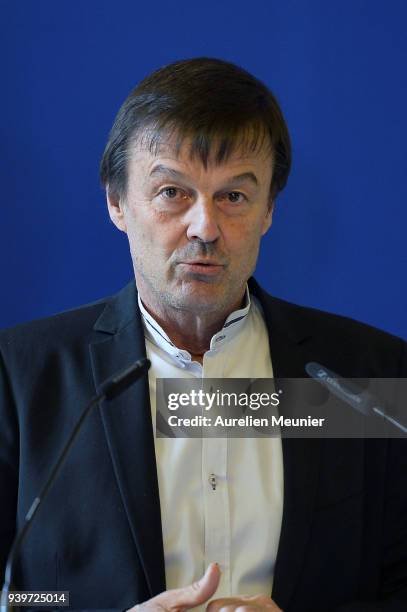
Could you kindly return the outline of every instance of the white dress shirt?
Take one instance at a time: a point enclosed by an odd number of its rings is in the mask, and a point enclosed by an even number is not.
[[[161,512],[167,590],[187,585],[201,577],[210,562],[218,562],[222,573],[220,584],[214,598],[240,595],[271,594],[274,568],[280,534],[283,505],[283,470],[281,438],[155,438],[155,445]],[[156,378],[271,378],[273,374],[268,335],[259,303],[246,289],[246,306],[229,315],[222,329],[212,337],[209,350],[203,355],[203,365],[193,360],[188,352],[177,348],[139,300],[145,331],[147,355],[152,364],[148,374],[153,423],[155,428]]]

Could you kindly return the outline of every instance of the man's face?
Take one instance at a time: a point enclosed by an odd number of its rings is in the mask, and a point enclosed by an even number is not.
[[[134,150],[128,164],[128,185],[126,197],[120,200],[108,196],[109,212],[112,220],[128,237],[138,290],[145,305],[157,314],[171,308],[189,311],[198,315],[202,313],[231,311],[240,305],[246,282],[255,269],[261,237],[271,225],[272,208],[269,196],[272,172],[271,154],[267,151],[245,154],[236,153],[219,166],[210,159],[206,169],[198,158],[190,158],[188,144],[184,144],[178,156],[170,145],[161,147],[157,156],[145,150]]]

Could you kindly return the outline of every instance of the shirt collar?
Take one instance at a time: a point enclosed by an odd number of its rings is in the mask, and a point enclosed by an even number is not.
[[[164,330],[145,308],[138,293],[138,303],[142,317],[146,338],[170,355],[175,356],[178,360],[182,357],[186,361],[191,361],[191,356],[189,352],[178,348],[170,339]],[[237,334],[244,324],[251,307],[251,301],[248,286],[246,285],[244,300],[244,305],[230,314],[225,321],[223,326],[212,338],[210,344],[210,350],[217,350],[222,348]]]

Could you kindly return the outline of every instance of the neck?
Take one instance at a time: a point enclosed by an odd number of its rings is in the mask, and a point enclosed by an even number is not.
[[[244,295],[239,298],[233,305],[223,311],[207,312],[197,314],[187,310],[182,310],[158,305],[155,307],[139,293],[144,306],[149,313],[159,324],[166,333],[175,346],[189,352],[193,358],[201,362],[204,354],[210,347],[211,338],[222,328],[226,319],[232,312],[241,307]]]

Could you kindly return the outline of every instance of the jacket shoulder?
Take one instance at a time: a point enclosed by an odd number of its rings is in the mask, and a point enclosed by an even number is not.
[[[327,365],[331,364],[331,369],[346,372],[348,376],[361,377],[365,376],[398,377],[400,373],[407,372],[407,344],[403,339],[367,324],[345,316],[328,312],[315,308],[295,304],[269,294],[256,284],[253,292],[260,302],[269,331],[271,339],[276,336],[280,345],[286,347],[300,344],[309,359]]]
[[[346,338],[354,336],[359,339],[364,338],[386,343],[399,343],[404,341],[399,337],[368,324],[346,316],[329,312],[315,308],[296,304],[283,300],[283,299],[270,296],[271,299],[277,307],[283,310],[287,318],[295,328],[309,333],[325,331],[343,338],[344,333]]]
[[[89,336],[96,321],[112,298],[108,296],[95,301],[46,317],[19,324],[12,327],[0,330],[0,349],[6,350],[25,347],[33,351],[36,347],[48,345],[60,345],[65,342],[72,344],[77,340]]]

